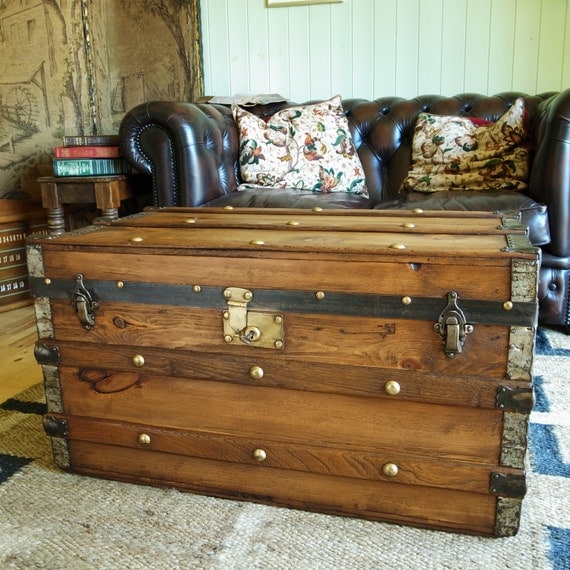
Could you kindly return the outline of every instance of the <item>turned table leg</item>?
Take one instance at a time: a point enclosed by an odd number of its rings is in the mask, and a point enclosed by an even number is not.
[[[65,231],[64,208],[61,206],[54,208],[46,208],[47,223],[48,227],[49,234],[55,236],[63,234]]]
[[[65,232],[64,210],[60,203],[57,190],[57,185],[52,182],[41,182],[40,185],[42,201],[43,206],[46,210],[46,214],[49,234],[57,236]]]

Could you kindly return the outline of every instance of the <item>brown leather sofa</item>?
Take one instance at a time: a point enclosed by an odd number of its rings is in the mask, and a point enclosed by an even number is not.
[[[366,176],[369,198],[341,193],[326,194],[298,191],[236,190],[240,180],[238,161],[238,131],[230,109],[225,106],[162,101],[145,103],[134,108],[121,121],[120,136],[125,156],[137,170],[152,177],[153,201],[157,206],[205,206],[324,208],[361,208],[488,211],[519,211],[523,222],[528,225],[531,242],[542,249],[539,295],[540,304],[539,323],[560,326],[570,329],[570,89],[562,92],[533,95],[511,92],[490,96],[468,94],[446,97],[430,95],[409,99],[386,97],[373,100],[345,99],[343,105]],[[530,127],[533,149],[528,192],[524,194],[506,191],[487,193],[476,192],[398,193],[411,163],[411,145],[416,118],[420,112],[498,120],[519,96],[524,96]],[[286,104],[255,108],[255,112],[262,115],[273,113]]]

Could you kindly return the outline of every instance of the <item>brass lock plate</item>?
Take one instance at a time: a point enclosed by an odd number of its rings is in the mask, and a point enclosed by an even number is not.
[[[279,314],[248,310],[247,304],[253,299],[253,292],[244,288],[230,287],[225,289],[223,293],[227,303],[227,308],[223,312],[223,338],[226,343],[232,343],[255,347],[273,349],[282,349],[284,345],[283,315]]]

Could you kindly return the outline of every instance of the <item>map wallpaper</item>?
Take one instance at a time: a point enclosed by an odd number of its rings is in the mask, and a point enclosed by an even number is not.
[[[203,95],[198,0],[0,0],[0,198],[40,200],[37,177],[51,174],[51,148],[62,144],[63,135],[115,134],[124,113],[139,103],[151,100],[193,100]]]

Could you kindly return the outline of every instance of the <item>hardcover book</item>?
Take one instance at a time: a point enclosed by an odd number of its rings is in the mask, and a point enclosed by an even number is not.
[[[78,146],[65,146],[55,147],[53,150],[53,156],[56,158],[119,158],[121,155],[121,151],[119,146],[97,145],[80,145]]]
[[[121,158],[79,158],[65,159],[53,158],[53,171],[55,176],[98,176],[124,174],[128,174],[132,171],[128,162]]]
[[[67,135],[63,137],[63,146],[119,146],[119,135]]]

